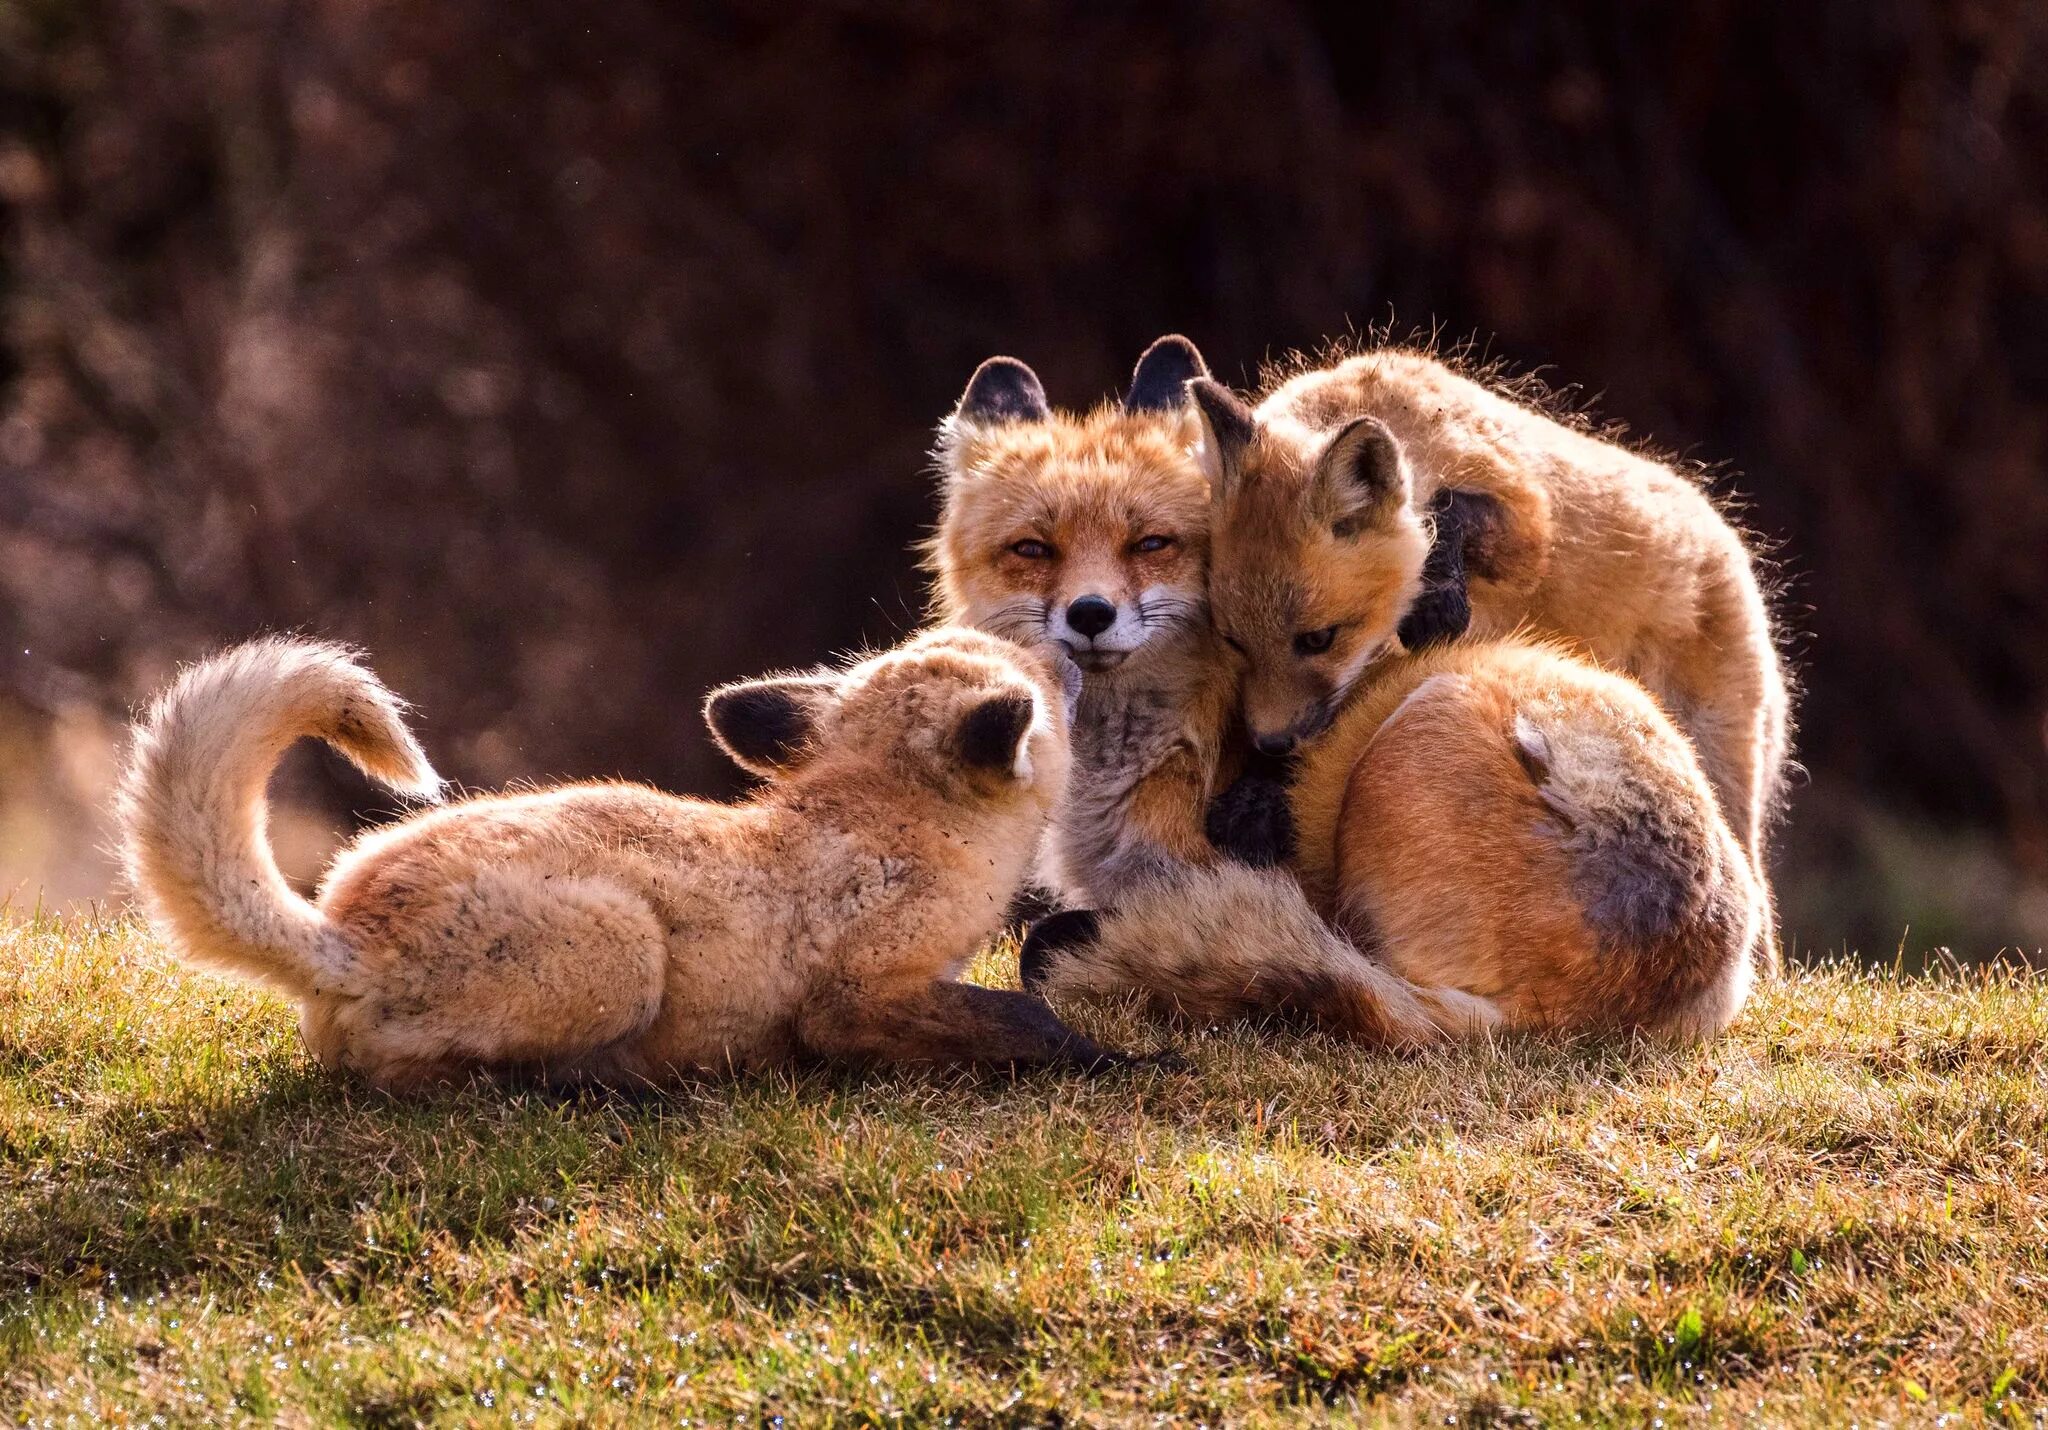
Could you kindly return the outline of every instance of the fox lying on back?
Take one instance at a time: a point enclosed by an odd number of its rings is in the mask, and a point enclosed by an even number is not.
[[[128,873],[157,923],[185,957],[268,983],[300,1001],[303,1035],[317,1060],[395,1091],[484,1069],[523,1069],[558,1082],[658,1083],[692,1071],[761,1066],[805,1055],[859,1061],[1096,1065],[1116,1060],[1026,996],[953,982],[971,952],[997,928],[1067,778],[1062,695],[1036,658],[980,632],[937,631],[842,671],[746,682],[713,692],[705,716],[730,755],[769,782],[754,799],[731,806],[677,798],[637,784],[593,783],[463,801],[370,833],[342,854],[310,904],[285,885],[265,841],[264,785],[278,755],[298,736],[317,735],[396,791],[436,799],[441,785],[401,718],[402,704],[343,648],[286,639],[258,640],[190,669],[140,722],[119,802]]]

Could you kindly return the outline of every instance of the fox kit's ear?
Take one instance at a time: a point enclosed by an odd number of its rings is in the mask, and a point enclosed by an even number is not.
[[[1410,502],[1412,483],[1401,447],[1391,430],[1377,418],[1360,417],[1341,429],[1326,448],[1315,469],[1314,488],[1336,536],[1349,537],[1382,524]]]
[[[961,720],[955,732],[954,746],[962,762],[973,768],[1007,773],[1022,780],[1032,774],[1025,740],[1037,714],[1034,698],[1023,690],[1010,690],[991,696],[974,705]]]
[[[751,773],[768,777],[794,768],[806,759],[821,720],[840,697],[840,680],[835,676],[822,674],[743,681],[715,689],[706,700],[704,717],[718,743],[734,761]]]
[[[973,375],[956,408],[951,421],[976,425],[1045,420],[1051,415],[1043,387],[1034,371],[1019,359],[998,355],[983,362]]]
[[[1176,413],[1183,410],[1188,400],[1187,385],[1192,379],[1208,377],[1209,372],[1201,355],[1190,340],[1177,334],[1169,334],[1158,339],[1147,348],[1138,361],[1122,406],[1127,413],[1157,412]]]
[[[1242,475],[1245,458],[1256,436],[1257,428],[1253,411],[1227,387],[1204,375],[1188,381],[1186,390],[1200,418],[1202,430],[1200,460],[1214,497],[1221,498],[1234,490]]]

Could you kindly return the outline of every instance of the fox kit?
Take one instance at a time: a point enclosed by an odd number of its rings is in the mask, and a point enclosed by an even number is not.
[[[1156,1002],[1205,1019],[1279,1012],[1367,1042],[1408,1045],[1488,1029],[1629,1029],[1680,1039],[1717,1033],[1741,1008],[1767,944],[1768,905],[1762,881],[1721,811],[1698,756],[1653,698],[1632,680],[1530,639],[1465,641],[1372,665],[1407,607],[1426,536],[1415,513],[1399,442],[1370,419],[1342,429],[1316,472],[1245,463],[1239,433],[1217,432],[1211,599],[1217,630],[1245,653],[1249,691],[1314,685],[1316,710],[1288,728],[1313,731],[1293,787],[1299,880],[1225,864],[1136,892],[1100,919],[1069,916],[1027,947],[1030,985],[1079,995],[1139,990]]]
[[[936,459],[943,479],[942,517],[929,549],[938,616],[1040,648],[1079,667],[1083,680],[1071,727],[1078,778],[1056,822],[1047,872],[1069,901],[1108,905],[1133,887],[1216,856],[1204,827],[1209,801],[1240,772],[1245,751],[1236,737],[1236,672],[1207,615],[1210,485],[1189,451],[1197,433],[1184,385],[1207,371],[1187,340],[1169,336],[1146,351],[1124,400],[1078,416],[1051,410],[1035,373],[1014,358],[994,357],[979,368],[940,433]]]
[[[1300,499],[1333,516],[1297,571],[1300,608],[1271,627],[1233,632],[1254,656],[1244,696],[1248,724],[1259,747],[1277,753],[1315,734],[1334,718],[1351,686],[1382,652],[1464,630],[1497,638],[1525,629],[1566,642],[1644,683],[1692,740],[1727,818],[1763,879],[1762,847],[1788,755],[1788,694],[1768,612],[1744,541],[1695,485],[1669,468],[1572,428],[1484,388],[1423,353],[1389,348],[1282,380],[1252,412],[1222,385],[1198,378],[1190,390],[1203,416],[1209,475],[1279,473]],[[1345,516],[1359,464],[1384,453],[1400,483],[1363,515]],[[1257,564],[1220,551],[1235,530],[1218,528],[1219,560],[1247,584],[1263,580]]]
[[[975,947],[995,930],[1065,784],[1068,761],[1061,697],[1040,660],[977,631],[938,631],[842,670],[745,682],[714,691],[704,714],[726,751],[767,783],[753,799],[731,806],[688,800],[627,783],[592,783],[458,801],[364,836],[339,858],[311,903],[285,885],[265,841],[264,785],[277,756],[298,736],[318,736],[399,793],[436,800],[441,785],[402,719],[403,705],[344,648],[287,639],[254,641],[188,670],[140,721],[119,802],[128,871],[155,922],[186,958],[267,983],[299,1001],[306,1043],[319,1061],[395,1091],[480,1070],[524,1070],[552,1080],[639,1084],[808,1056],[870,1062],[1102,1065],[1116,1057],[1066,1028],[1037,999],[954,981]]]

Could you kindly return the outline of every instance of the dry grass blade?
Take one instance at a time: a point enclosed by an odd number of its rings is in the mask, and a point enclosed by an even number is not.
[[[1755,1415],[1777,1424],[1968,1416],[2031,1421],[2048,1387],[2048,981],[2004,970],[1914,980],[1828,969],[1766,988],[1727,1042],[1689,1053],[1515,1043],[1403,1061],[1291,1036],[1238,1032],[1183,1038],[1193,1070],[1100,1079],[783,1075],[648,1100],[552,1099],[482,1087],[401,1105],[324,1076],[306,1062],[281,1004],[186,972],[127,924],[14,918],[0,939],[0,1422],[301,1416],[319,1422],[672,1417],[990,1423],[1317,1420],[1339,1407],[1396,1422],[1462,1418],[1635,1423]],[[1113,1011],[1091,1029],[1139,1045],[1160,1035]]]

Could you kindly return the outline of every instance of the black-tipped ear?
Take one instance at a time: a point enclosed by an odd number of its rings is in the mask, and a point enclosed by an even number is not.
[[[1188,401],[1187,384],[1191,379],[1208,377],[1208,369],[1196,346],[1183,335],[1169,334],[1154,341],[1141,356],[1134,370],[1130,386],[1121,406],[1127,412],[1179,412]]]
[[[1361,417],[1348,424],[1332,439],[1318,463],[1315,480],[1327,506],[1334,533],[1347,537],[1377,525],[1410,501],[1411,482],[1399,442],[1388,427],[1377,418]]]
[[[1244,459],[1257,434],[1256,420],[1251,409],[1226,386],[1205,376],[1189,380],[1186,390],[1203,424],[1203,462],[1216,493],[1220,495],[1242,469]]]
[[[823,674],[745,681],[715,689],[706,700],[703,715],[716,740],[735,762],[753,774],[768,776],[792,769],[807,757],[821,719],[839,697],[839,678]]]
[[[1014,358],[998,355],[983,362],[973,375],[955,410],[955,419],[976,423],[997,423],[1046,420],[1051,414],[1042,384],[1029,366]]]
[[[1024,691],[1014,690],[994,695],[974,706],[962,719],[955,735],[955,747],[962,761],[972,768],[1019,774],[1019,749],[1036,715],[1033,697]]]

